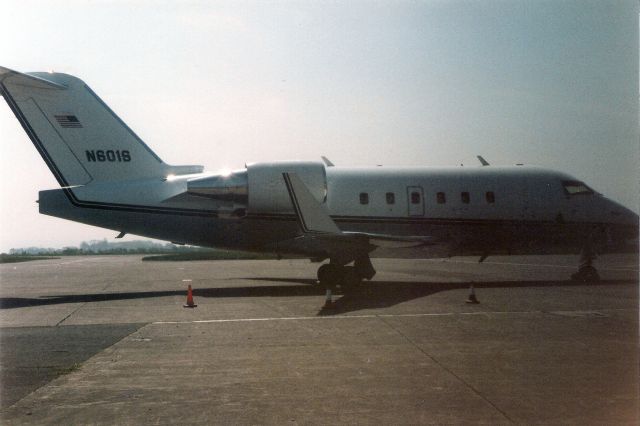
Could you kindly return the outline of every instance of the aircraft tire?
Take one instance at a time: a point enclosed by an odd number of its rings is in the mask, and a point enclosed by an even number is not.
[[[323,264],[318,270],[317,274],[319,283],[323,286],[333,288],[343,282],[344,272],[344,267],[339,266],[330,264]]]

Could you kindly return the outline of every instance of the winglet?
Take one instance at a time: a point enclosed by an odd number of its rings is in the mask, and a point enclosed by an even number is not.
[[[327,167],[334,167],[335,165],[326,157],[325,156],[321,156],[321,157],[323,161]]]
[[[491,165],[480,155],[477,155],[478,160],[479,160],[482,165],[483,166],[487,166]]]
[[[322,233],[341,234],[340,230],[327,212],[326,207],[315,199],[306,186],[295,173],[290,173],[284,172],[283,177],[295,212],[300,226],[304,233]]]

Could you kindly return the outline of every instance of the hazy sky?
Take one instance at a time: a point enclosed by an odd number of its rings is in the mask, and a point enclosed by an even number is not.
[[[7,1],[3,2],[3,23],[0,27],[0,65],[26,72],[52,70],[73,74],[85,80],[139,136],[169,164],[204,164],[207,170],[242,167],[245,162],[284,159],[318,159],[323,154],[339,165],[476,165],[475,154],[481,154],[493,164],[536,164],[566,171],[638,212],[639,151],[638,112],[638,12],[637,1],[377,1],[322,2],[88,1]],[[0,101],[0,183],[0,252],[13,247],[77,245],[82,240],[113,237],[117,233],[37,214],[37,190],[55,188],[57,183],[4,101]]]

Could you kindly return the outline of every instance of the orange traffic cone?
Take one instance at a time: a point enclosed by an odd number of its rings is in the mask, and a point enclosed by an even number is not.
[[[194,308],[198,306],[194,303],[192,289],[191,285],[188,285],[187,302],[183,307],[188,308]]]

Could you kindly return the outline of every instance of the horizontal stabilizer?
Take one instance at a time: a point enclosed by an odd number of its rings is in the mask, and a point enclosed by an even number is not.
[[[167,175],[174,175],[179,176],[183,175],[198,174],[203,172],[205,166],[199,165],[172,165],[167,167]]]

